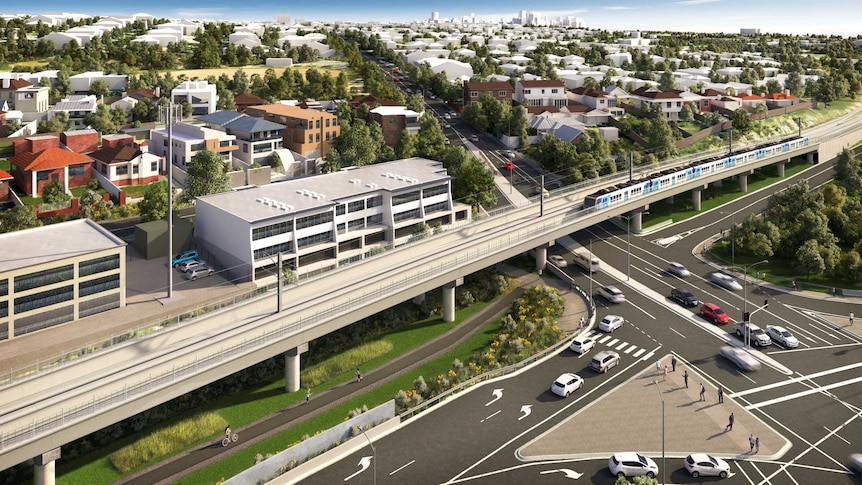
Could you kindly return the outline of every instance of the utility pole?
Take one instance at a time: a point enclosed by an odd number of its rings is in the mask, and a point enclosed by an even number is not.
[[[172,161],[173,157],[172,142],[172,129],[177,113],[177,110],[182,108],[171,101],[165,106],[159,106],[159,114],[164,117],[166,124],[168,140],[168,146],[166,160],[167,192],[167,250],[169,262],[168,266],[167,283],[167,298],[170,299],[173,295],[173,267],[172,263],[173,255],[173,196]]]

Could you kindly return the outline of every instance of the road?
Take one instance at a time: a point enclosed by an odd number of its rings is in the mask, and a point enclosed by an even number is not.
[[[720,211],[712,211],[645,238],[632,238],[630,283],[623,272],[609,269],[626,267],[627,257],[625,231],[608,222],[576,233],[573,238],[585,247],[593,237],[593,251],[609,270],[596,273],[594,286],[613,284],[624,290],[628,302],[615,306],[599,300],[598,317],[611,313],[625,317],[627,324],[606,338],[598,347],[619,349],[623,364],[602,376],[587,369],[587,359],[567,350],[517,375],[484,385],[402,427],[398,431],[376,441],[373,455],[368,447],[342,459],[302,483],[353,483],[371,483],[375,479],[357,466],[363,456],[377,457],[376,483],[403,483],[407,478],[424,483],[572,483],[563,470],[574,470],[590,483],[609,484],[615,480],[607,470],[607,457],[621,444],[637,442],[637,437],[614,425],[621,415],[601,417],[604,436],[578,435],[576,424],[571,443],[559,451],[559,460],[519,461],[515,454],[518,449],[554,427],[563,425],[574,412],[611,406],[603,401],[617,386],[653,366],[655,359],[671,352],[712,386],[723,385],[727,398],[789,440],[791,448],[775,458],[750,456],[732,463],[733,483],[857,483],[845,469],[848,454],[859,451],[862,370],[862,338],[823,319],[833,315],[859,314],[859,304],[841,301],[803,298],[792,293],[760,289],[751,283],[747,290],[749,308],[767,298],[770,306],[751,317],[754,323],[783,325],[800,339],[799,349],[784,349],[776,345],[762,349],[766,365],[758,372],[744,373],[716,354],[719,347],[728,343],[742,345],[729,328],[716,327],[696,314],[696,309],[683,308],[665,297],[674,286],[686,286],[700,299],[717,303],[736,319],[742,314],[743,294],[714,286],[707,277],[715,268],[697,254],[704,240],[729,226],[730,211],[738,211],[737,216],[761,210],[772,190],[764,190],[739,199]],[[549,393],[549,384],[562,372],[576,372],[586,380],[585,387],[566,400]],[[669,449],[666,474],[671,483],[700,483],[684,471],[682,458],[690,449]],[[807,178],[814,187],[830,177],[825,163],[793,178]],[[683,281],[664,272],[669,260],[682,261],[693,273]],[[571,265],[567,269],[585,289],[588,277]],[[642,406],[654,406],[656,402],[635,402],[629,411],[636,416]],[[747,436],[738,436],[741,453],[747,451]],[[556,247],[551,252],[570,256],[567,249]],[[654,446],[650,456],[660,463]],[[675,241],[663,246],[656,241]]]

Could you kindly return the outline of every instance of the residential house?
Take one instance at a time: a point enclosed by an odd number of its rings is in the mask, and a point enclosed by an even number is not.
[[[797,104],[801,101],[799,98],[788,93],[770,93],[763,96],[766,100],[767,105],[770,109],[783,108]]]
[[[233,163],[232,153],[238,149],[235,136],[216,130],[186,123],[175,123],[172,127],[171,162],[184,168],[199,151],[207,150],[217,153],[226,162]],[[167,128],[151,130],[151,139],[149,145],[149,152],[168,158],[168,132]]]
[[[63,148],[51,147],[37,152],[19,153],[9,158],[15,183],[20,190],[30,197],[39,197],[46,184],[57,181],[62,184],[66,192],[73,188],[85,186],[92,176],[91,172],[92,158]]]
[[[477,104],[483,95],[487,94],[496,99],[510,105],[512,104],[512,94],[513,90],[512,85],[508,82],[496,82],[464,82],[464,99],[463,97],[464,106],[471,106]]]
[[[29,88],[34,85],[28,81],[23,79],[7,78],[0,78],[0,103],[4,102],[8,103],[8,109],[22,109],[20,108],[16,108],[16,92],[20,89]]]
[[[470,64],[454,60],[434,57],[435,58],[426,58],[416,63],[418,65],[422,63],[428,64],[432,72],[438,74],[442,72],[446,73],[447,80],[452,81],[459,79],[469,80],[473,75],[473,70]]]
[[[0,169],[0,203],[7,203],[10,199],[10,192],[11,190],[10,185],[15,178],[4,170]]]
[[[178,104],[184,102],[188,102],[192,108],[192,115],[194,116],[215,113],[218,99],[216,86],[210,84],[206,81],[185,81],[171,91],[171,101]]]
[[[514,97],[516,102],[527,107],[532,107],[551,106],[558,110],[567,104],[567,97],[565,85],[561,80],[526,80],[520,79],[516,81]]]
[[[235,136],[239,148],[233,154],[235,161],[241,161],[245,170],[255,164],[266,166],[271,164],[274,150],[282,148],[282,138],[285,125],[233,111],[218,111],[208,115],[198,116],[196,119],[204,123],[206,127],[218,130]]]
[[[126,87],[128,83],[128,76],[117,74],[105,74],[100,71],[93,71],[91,72],[86,72],[75,75],[69,77],[69,86],[71,91],[77,94],[89,94],[93,83],[97,81],[104,81],[110,91],[122,92]]]
[[[683,91],[675,90],[662,91],[657,89],[645,87],[642,87],[635,90],[630,93],[630,99],[636,108],[639,108],[645,111],[650,111],[652,106],[658,106],[663,117],[668,120],[678,120],[684,101],[680,94]]]
[[[248,93],[241,93],[236,95],[234,99],[234,103],[238,112],[244,112],[250,106],[254,106],[266,104],[266,101],[259,97],[255,95]]]
[[[71,95],[57,103],[55,106],[48,111],[48,119],[51,120],[61,111],[67,112],[69,116],[69,128],[75,130],[83,128],[87,126],[84,121],[84,117],[88,114],[96,112],[98,101],[95,95]]]
[[[166,170],[164,157],[149,153],[147,141],[137,144],[133,136],[122,134],[115,135],[103,135],[101,148],[88,154],[95,162],[95,170],[116,186],[143,185],[158,181],[160,173]]]
[[[247,108],[246,114],[284,125],[283,136],[283,146],[307,158],[322,158],[334,147],[339,136],[341,128],[336,115],[322,111],[281,104],[271,104],[269,105],[255,106]]]
[[[132,111],[137,103],[138,101],[134,98],[128,96],[124,96],[110,104],[110,109],[118,108],[122,109],[127,113],[126,121],[131,123],[133,116]]]
[[[369,111],[369,116],[371,121],[378,123],[381,127],[384,139],[386,145],[394,147],[398,142],[403,131],[406,130],[412,135],[416,135],[419,131],[421,114],[401,106],[379,106]]]
[[[25,121],[31,121],[41,119],[43,113],[47,113],[49,106],[50,88],[45,86],[33,86],[18,89],[14,94],[15,98],[14,106],[17,110],[23,112]]]

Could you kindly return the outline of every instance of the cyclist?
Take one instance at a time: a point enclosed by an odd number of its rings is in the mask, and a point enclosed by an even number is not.
[[[232,431],[229,425],[230,424],[228,424],[225,429],[224,434],[225,432],[225,437],[229,440],[230,440]]]

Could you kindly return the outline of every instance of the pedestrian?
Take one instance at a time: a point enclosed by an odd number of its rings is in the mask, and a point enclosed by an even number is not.
[[[849,322],[850,326],[852,326],[854,321],[854,316],[853,312],[850,312],[849,317]]]
[[[701,382],[700,387],[700,391],[699,393],[700,397],[700,401],[705,401],[705,389]]]
[[[726,425],[725,431],[727,431],[732,430],[734,422],[734,413],[732,412],[729,417],[729,421],[727,427]]]
[[[835,287],[832,287],[832,295],[834,298],[836,294],[836,290]]]
[[[668,372],[668,367],[665,365],[663,369],[663,381],[666,381]]]
[[[676,356],[673,356],[671,362],[671,367],[672,365],[671,371],[674,372],[675,372],[675,368],[677,361],[675,357]]]
[[[755,443],[755,439],[753,436],[753,434],[751,434],[749,438],[750,448],[750,453],[754,451]]]
[[[718,401],[719,403],[723,403],[723,389],[721,385],[719,385],[718,388],[717,392],[718,396]]]
[[[685,387],[688,388],[688,377],[687,370],[685,370],[683,375]]]
[[[357,382],[360,382],[362,378],[361,375],[359,368],[357,366],[356,371]]]
[[[579,329],[584,328],[586,325],[586,321],[584,316],[581,316],[579,322]]]
[[[792,280],[792,287],[794,291],[798,290],[798,288],[796,280]]]
[[[311,388],[307,388],[306,391],[306,398],[305,402],[308,403],[310,399],[311,394],[310,389]]]
[[[656,367],[657,373],[661,373],[661,362],[662,361],[658,360],[656,362]]]
[[[707,245],[705,244],[703,244],[702,250],[702,254],[706,254],[707,250]]]
[[[755,440],[755,453],[759,453],[759,437],[756,437]]]

